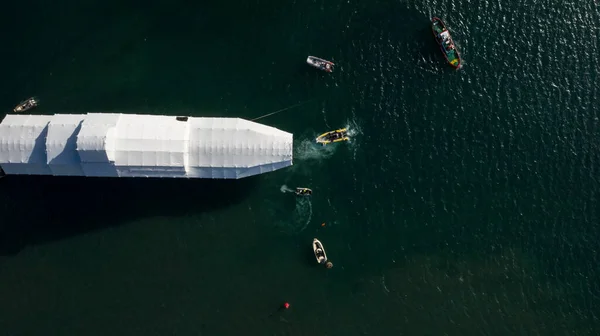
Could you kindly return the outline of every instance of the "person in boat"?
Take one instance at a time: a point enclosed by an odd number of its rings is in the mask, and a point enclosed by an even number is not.
[[[342,139],[341,138],[343,137],[343,133],[341,132],[336,132],[332,134],[332,140]]]
[[[312,190],[305,188],[298,188],[297,191],[297,195],[310,195],[312,194]]]
[[[27,100],[23,103],[23,106],[22,104],[23,109],[27,109],[32,107],[34,104],[34,100],[31,98]]]
[[[324,257],[323,250],[321,248],[317,248],[316,250],[316,254],[318,258],[322,258],[324,259]],[[320,260],[319,262],[321,263],[325,260]]]

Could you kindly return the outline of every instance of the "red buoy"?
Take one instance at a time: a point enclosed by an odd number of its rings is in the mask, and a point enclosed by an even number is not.
[[[283,306],[285,309],[289,309],[290,305],[288,302],[285,302]]]

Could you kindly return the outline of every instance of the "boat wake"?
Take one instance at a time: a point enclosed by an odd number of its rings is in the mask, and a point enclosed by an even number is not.
[[[299,160],[321,160],[329,157],[333,155],[335,151],[335,146],[322,146],[317,144],[311,140],[306,139],[301,141],[299,145],[295,150],[294,157]]]
[[[290,192],[294,192],[294,190],[289,188],[287,185],[283,185],[280,187],[280,191],[283,193]]]
[[[361,135],[363,134],[362,129],[358,124],[357,122],[353,120],[349,120],[346,124],[345,128],[348,130],[348,135],[350,143],[351,142],[355,136]]]
[[[296,232],[299,233],[305,230],[308,226],[312,218],[312,204],[310,198],[299,198],[296,207],[296,211],[294,212],[298,211],[298,216],[303,218],[302,214],[307,213],[306,220],[304,224],[300,230]]]
[[[348,135],[349,139],[348,142],[349,148],[352,153],[353,160],[357,160],[357,155],[359,148],[359,143],[356,138],[363,134],[363,131],[359,124],[354,120],[349,120],[345,126],[348,130]]]
[[[299,197],[296,201],[295,207],[293,211],[290,216],[282,220],[275,222],[274,225],[277,229],[284,233],[291,234],[297,234],[303,232],[309,225],[311,221],[313,212],[310,197]]]

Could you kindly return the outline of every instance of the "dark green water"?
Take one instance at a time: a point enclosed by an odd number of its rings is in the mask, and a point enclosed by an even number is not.
[[[600,10],[594,1],[374,1],[262,1],[191,5],[187,2],[30,2],[5,4],[0,105],[7,112],[22,99],[36,95],[43,104],[34,113],[114,112],[252,118],[310,99],[307,104],[260,121],[295,134],[294,167],[241,181],[108,180],[10,176],[0,181],[0,335],[597,335],[600,329],[599,185],[600,139],[598,72]],[[456,72],[445,65],[429,29],[429,17],[435,15],[445,19],[464,59],[464,69]],[[323,148],[311,145],[317,133],[348,125],[354,135],[350,143]],[[314,236],[322,240],[335,267],[329,271],[316,264],[310,245]],[[333,60],[338,66],[334,74],[316,73],[303,62],[308,54]],[[311,200],[297,199],[283,187],[308,186],[315,192]],[[10,14],[31,10],[24,22]],[[285,300],[291,303],[289,311],[276,311]]]

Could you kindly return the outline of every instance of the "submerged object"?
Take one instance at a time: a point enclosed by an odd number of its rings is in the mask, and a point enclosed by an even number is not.
[[[453,67],[458,69],[461,65],[461,58],[459,53],[447,28],[442,20],[436,17],[432,17],[432,30],[435,38],[444,56],[449,64]]]
[[[296,195],[301,196],[308,196],[312,195],[312,190],[308,188],[303,188],[297,187],[295,193]]]
[[[81,114],[33,115],[7,115],[0,124],[0,166],[6,174],[121,177],[200,178],[225,179],[237,179],[273,171],[292,165],[293,153],[293,135],[272,127],[238,118],[207,118],[101,113]]]
[[[333,62],[329,61],[313,56],[308,56],[307,61],[306,59],[307,64],[319,69],[330,73],[333,72],[333,69],[335,65]]]
[[[13,110],[13,112],[17,113],[24,112],[38,106],[39,102],[38,101],[35,97],[31,97],[19,103]]]
[[[316,138],[316,142],[325,145],[334,142],[346,141],[350,139],[347,135],[347,128],[343,128],[325,133]]]

